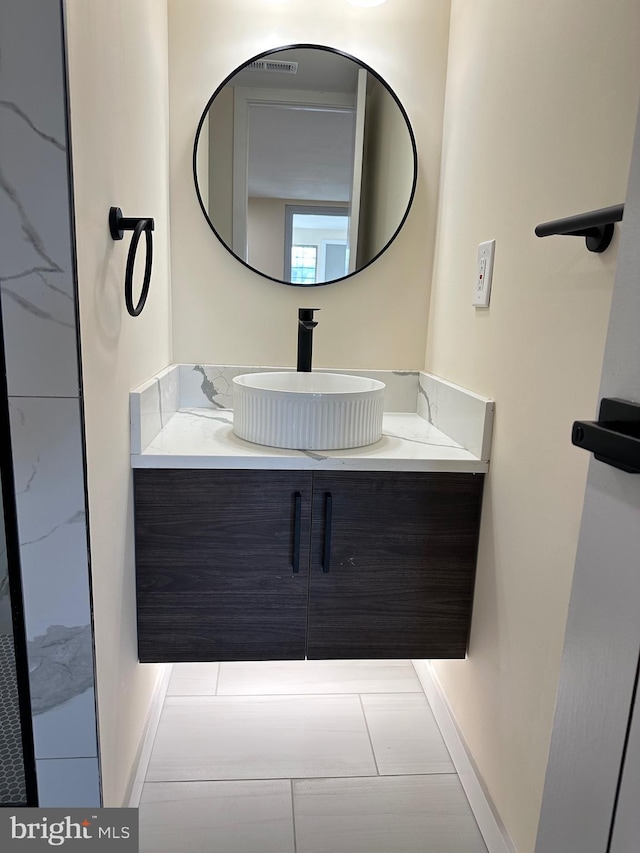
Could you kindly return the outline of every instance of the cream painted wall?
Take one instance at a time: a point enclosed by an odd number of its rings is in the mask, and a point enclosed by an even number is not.
[[[98,703],[104,806],[123,805],[159,667],[137,664],[132,503],[128,396],[129,390],[171,362],[169,270],[167,16],[165,3],[154,0],[66,0],[81,336],[85,411]],[[146,215],[155,218],[153,275],[147,306],[137,319],[126,313],[123,295],[124,273],[130,235],[115,243],[108,233],[107,216],[111,205],[118,205],[127,216]]]
[[[323,309],[314,344],[316,365],[339,367],[420,368],[424,361],[440,155],[450,0],[399,0],[370,9],[351,7],[342,0],[299,0],[283,3],[254,0],[169,0],[171,205],[174,354],[176,361],[292,365],[296,357],[296,308],[313,305]],[[249,57],[267,49],[297,42],[328,44],[355,56],[375,68],[396,92],[410,116],[419,146],[419,182],[414,206],[404,229],[390,250],[370,268],[344,283],[314,288],[312,294],[259,277],[239,264],[216,240],[199,210],[191,175],[192,144],[197,123],[208,98],[223,79]]]
[[[208,152],[209,168],[208,174],[209,198],[206,203],[208,208],[213,199],[213,206],[210,210],[215,211],[215,216],[210,216],[219,234],[228,245],[232,245],[233,217],[233,133],[234,91],[233,87],[225,87],[217,96],[210,108],[206,146]],[[198,153],[205,150],[205,140],[201,131],[198,147]],[[198,181],[201,191],[204,181],[199,170]]]
[[[470,652],[467,661],[439,663],[436,669],[473,757],[519,853],[531,853],[534,848],[589,455],[570,446],[572,420],[594,418],[618,243],[601,256],[587,252],[582,238],[535,238],[534,227],[540,222],[624,201],[640,84],[640,5],[634,0],[540,0],[521,4],[500,0],[453,0],[436,254],[426,365],[431,372],[496,399],[496,423],[491,467],[485,497]],[[497,240],[491,308],[479,311],[470,306],[478,242],[493,238]]]

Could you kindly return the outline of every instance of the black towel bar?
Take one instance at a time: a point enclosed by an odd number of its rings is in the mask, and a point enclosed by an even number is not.
[[[575,421],[572,430],[572,444],[593,452],[596,459],[624,471],[631,473],[640,473],[640,404],[614,398],[603,398],[601,402],[598,421],[592,422]]]
[[[133,234],[127,258],[125,277],[125,301],[128,312],[132,316],[138,316],[144,307],[148,294],[150,282],[153,258],[153,249],[152,232],[154,228],[154,220],[150,218],[128,218],[123,216],[120,207],[111,207],[109,213],[109,228],[111,236],[114,240],[123,240],[124,230],[132,230]],[[133,305],[133,273],[138,243],[143,232],[145,233],[146,245],[145,271],[141,293],[137,305]]]
[[[585,236],[587,250],[598,253],[604,252],[611,242],[614,231],[614,223],[623,220],[624,205],[620,204],[540,224],[535,229],[535,233],[539,238],[554,235]]]

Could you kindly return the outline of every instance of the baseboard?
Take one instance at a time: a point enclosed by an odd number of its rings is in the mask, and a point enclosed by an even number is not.
[[[518,853],[481,779],[445,694],[430,661],[426,660],[412,660],[413,664],[451,757],[489,853]]]
[[[169,664],[163,664],[160,669],[153,690],[146,722],[132,771],[128,794],[123,805],[134,808],[139,806],[141,795],[162,710],[170,679],[173,666]]]

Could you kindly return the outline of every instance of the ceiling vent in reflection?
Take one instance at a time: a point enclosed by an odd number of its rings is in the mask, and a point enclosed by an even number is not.
[[[297,74],[298,62],[294,61],[281,61],[266,59],[252,61],[246,67],[249,71],[266,72],[274,72],[290,74]]]

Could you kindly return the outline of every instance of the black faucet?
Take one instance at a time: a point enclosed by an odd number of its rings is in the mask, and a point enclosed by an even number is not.
[[[316,308],[300,308],[298,312],[298,337],[297,360],[297,372],[311,372],[312,358],[313,330],[319,323],[313,319],[314,312],[321,309]]]

